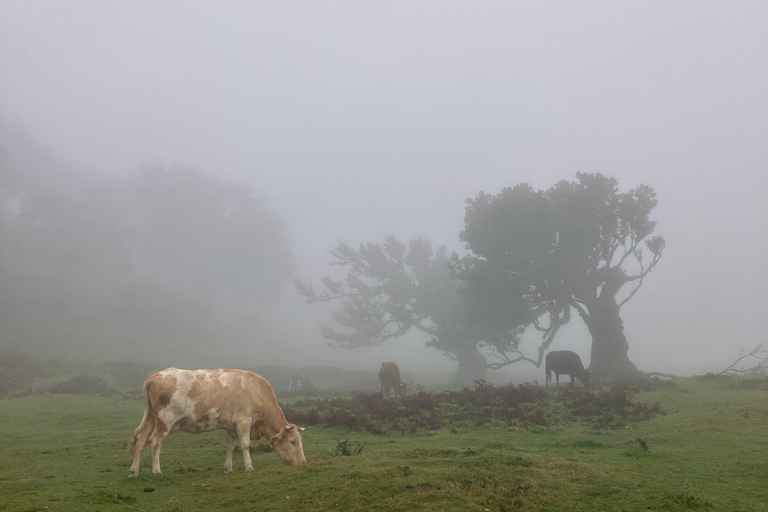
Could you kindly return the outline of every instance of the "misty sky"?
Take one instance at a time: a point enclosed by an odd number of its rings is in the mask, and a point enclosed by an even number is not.
[[[93,2],[71,1],[5,1],[0,4],[0,115],[24,128],[38,143],[52,149],[73,166],[106,173],[127,173],[146,163],[184,164],[224,179],[253,185],[286,220],[301,279],[315,281],[327,271],[328,249],[340,242],[380,241],[385,235],[421,236],[459,251],[465,199],[482,190],[493,193],[524,180],[541,189],[586,170],[616,176],[624,191],[644,182],[658,191],[657,232],[668,240],[664,256],[635,298],[622,309],[632,359],[643,371],[719,371],[744,347],[767,341],[764,326],[768,277],[768,1],[523,2]],[[273,360],[281,364],[334,364],[338,353],[326,348],[316,329],[318,311],[294,298],[297,307],[285,315],[296,327],[296,344]],[[384,358],[407,360],[400,366],[452,368],[450,361],[403,339],[382,350],[343,354],[350,364],[375,366]],[[573,348],[589,359],[584,329],[576,324],[561,335],[552,349]]]

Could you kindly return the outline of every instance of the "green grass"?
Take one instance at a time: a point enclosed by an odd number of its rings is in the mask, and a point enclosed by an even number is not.
[[[768,511],[768,391],[727,389],[683,379],[672,389],[637,394],[640,401],[658,401],[668,414],[621,429],[596,431],[582,424],[560,427],[460,429],[457,435],[446,429],[414,435],[374,435],[315,427],[303,433],[308,464],[300,467],[285,466],[276,454],[253,449],[254,473],[243,473],[241,454],[235,453],[235,474],[223,475],[225,435],[222,431],[196,435],[174,434],[165,442],[161,459],[164,475],[151,475],[148,449],[143,456],[141,476],[128,480],[127,442],[142,416],[144,401],[110,397],[35,395],[20,399],[0,399],[0,511],[76,511],[139,510],[143,511],[354,510],[458,510],[627,511],[650,510],[683,511]],[[366,443],[360,455],[334,456],[338,442],[347,439],[350,447]],[[645,453],[635,441],[640,436],[651,449]]]

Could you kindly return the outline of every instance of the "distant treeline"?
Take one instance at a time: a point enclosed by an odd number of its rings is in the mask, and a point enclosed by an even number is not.
[[[258,312],[279,294],[283,280],[291,277],[293,261],[289,242],[282,220],[251,187],[221,181],[186,168],[145,168],[123,177],[91,174],[70,170],[8,127],[0,124],[0,253],[0,348],[20,348],[42,356],[146,359],[140,355],[150,348],[154,354],[183,351],[187,354],[211,350],[212,340],[221,348],[234,341],[243,344],[253,339],[262,319]]]

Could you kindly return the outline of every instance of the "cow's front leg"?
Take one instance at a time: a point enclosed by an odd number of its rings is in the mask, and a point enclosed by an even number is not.
[[[233,453],[236,446],[238,440],[236,435],[233,432],[227,431],[226,459],[225,460],[225,474],[231,474],[233,471],[232,465]]]
[[[241,423],[237,425],[237,433],[240,443],[241,449],[243,453],[244,466],[246,472],[252,472],[253,468],[250,453],[250,429],[251,427],[250,423]]]

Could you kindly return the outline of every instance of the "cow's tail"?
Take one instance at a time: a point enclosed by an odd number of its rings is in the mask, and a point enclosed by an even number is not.
[[[143,392],[145,399],[145,410],[140,425],[136,428],[132,437],[129,444],[129,452],[132,458],[135,454],[136,448],[138,435],[142,432],[147,425],[151,406],[150,402],[146,382],[143,388]]]

